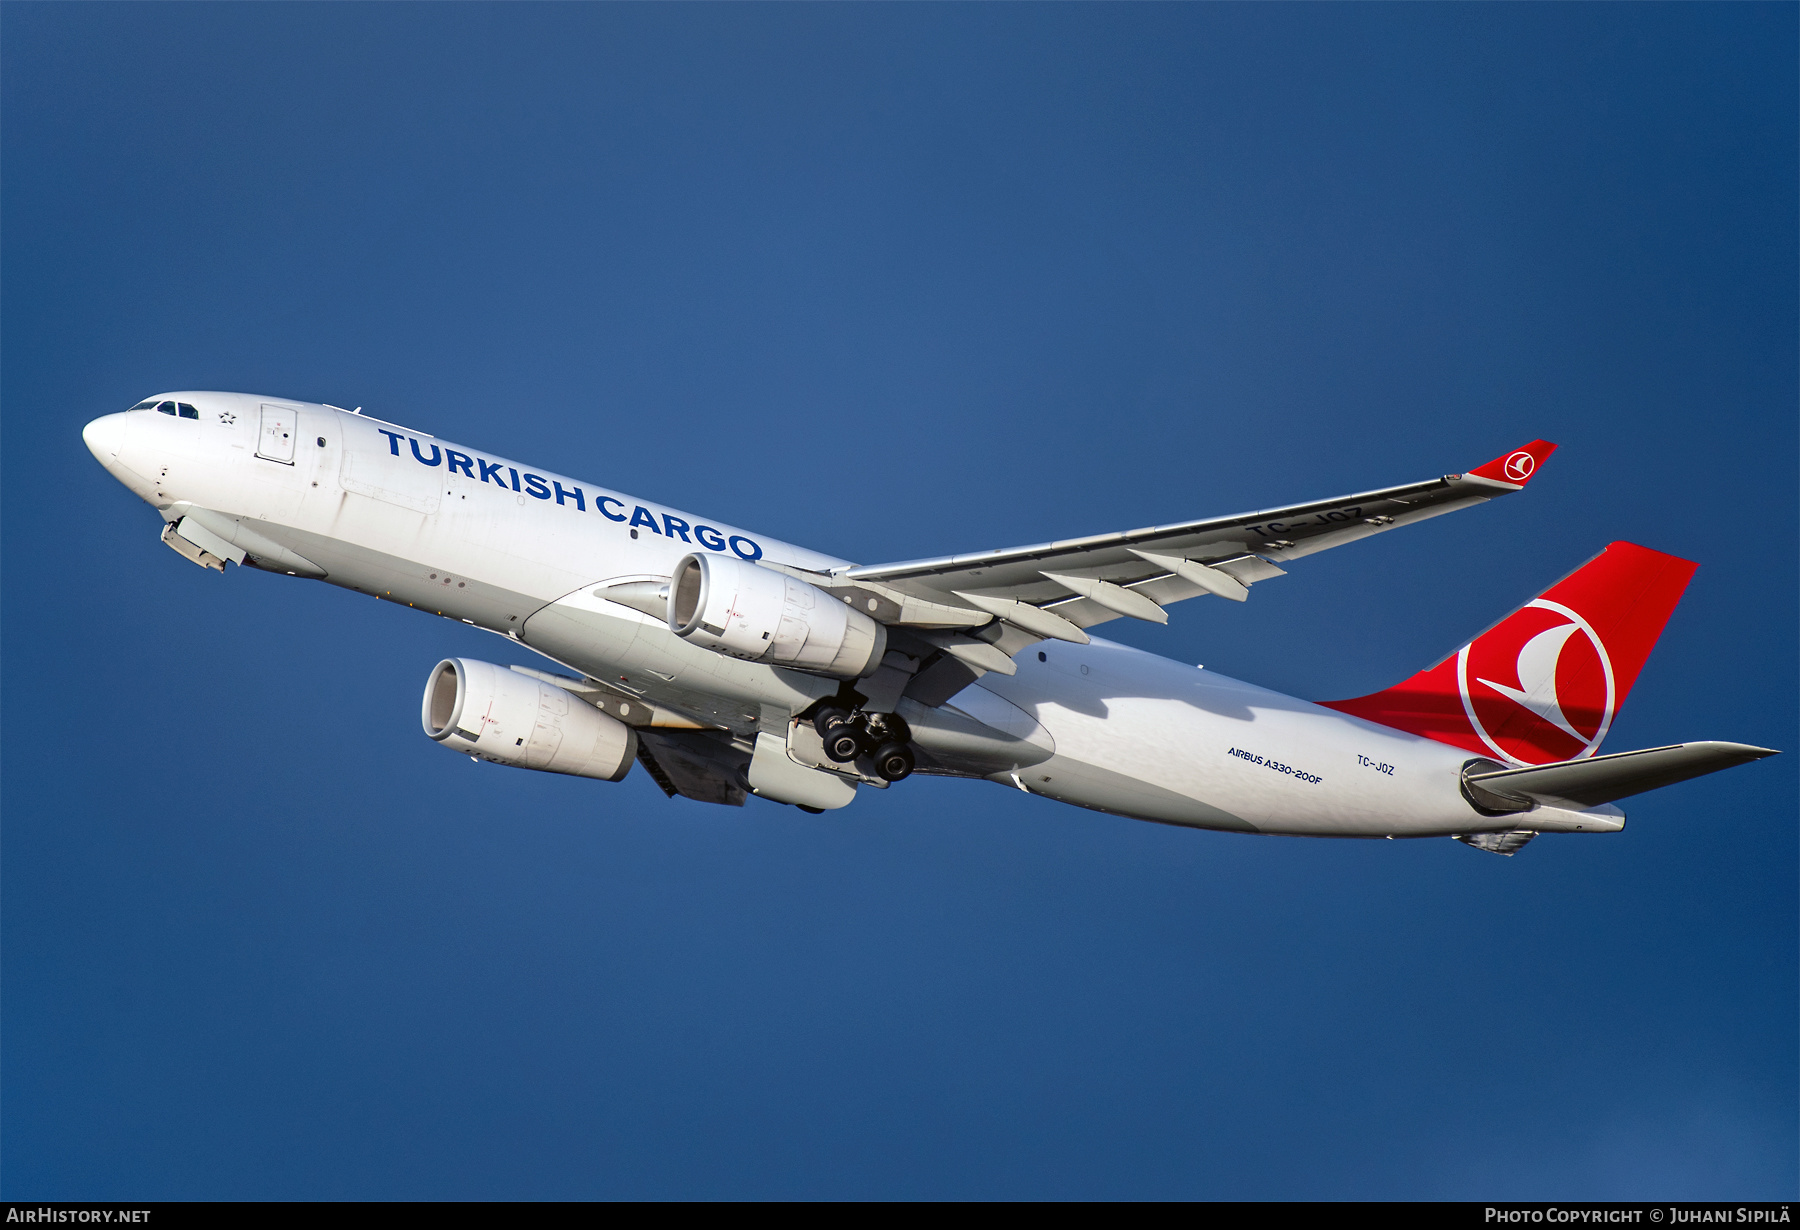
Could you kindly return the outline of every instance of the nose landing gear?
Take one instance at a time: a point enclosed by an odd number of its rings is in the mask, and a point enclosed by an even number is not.
[[[896,715],[851,712],[839,707],[828,706],[815,713],[813,723],[823,742],[826,756],[835,762],[848,764],[864,757],[871,758],[875,773],[886,781],[897,782],[909,776],[915,768],[915,758],[909,747],[910,733],[903,720]]]

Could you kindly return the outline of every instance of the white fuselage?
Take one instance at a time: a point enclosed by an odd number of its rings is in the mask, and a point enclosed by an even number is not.
[[[687,643],[651,616],[596,596],[597,589],[635,579],[667,579],[682,556],[699,550],[818,571],[844,567],[845,561],[361,415],[320,405],[238,394],[168,394],[199,409],[198,420],[139,410],[97,419],[84,433],[90,448],[115,477],[173,521],[190,514],[264,563],[502,634],[624,692],[753,739],[772,713],[795,714],[838,690],[837,680],[730,658]],[[1408,837],[1516,828],[1520,818],[1482,816],[1463,798],[1458,782],[1467,752],[1097,638],[1087,646],[1047,641],[1017,654],[1017,675],[987,674],[948,705],[1037,749],[1013,765],[963,771],[1036,794],[1117,815],[1224,830],[1321,836]],[[1530,828],[1596,831],[1620,827],[1609,815],[1539,808]]]

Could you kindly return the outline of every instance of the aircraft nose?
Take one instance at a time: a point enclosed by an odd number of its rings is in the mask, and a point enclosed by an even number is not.
[[[125,433],[125,414],[115,413],[98,418],[87,424],[82,433],[84,442],[97,459],[104,465],[115,460]]]

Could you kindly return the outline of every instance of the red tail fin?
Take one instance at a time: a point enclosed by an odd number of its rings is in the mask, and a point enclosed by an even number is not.
[[[1594,755],[1698,565],[1627,542],[1614,542],[1598,556],[1438,664],[1385,691],[1350,700],[1323,703],[1329,708],[1515,764],[1540,764]]]

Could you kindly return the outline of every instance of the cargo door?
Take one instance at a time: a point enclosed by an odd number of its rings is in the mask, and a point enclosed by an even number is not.
[[[261,408],[261,424],[257,452],[258,457],[290,465],[294,462],[298,416],[294,408],[264,404]]]
[[[440,504],[439,470],[432,469],[442,464],[442,451],[427,435],[422,443],[398,428],[394,433],[384,432],[355,415],[340,415],[337,420],[342,430],[340,481],[345,490],[428,515],[438,512]]]

